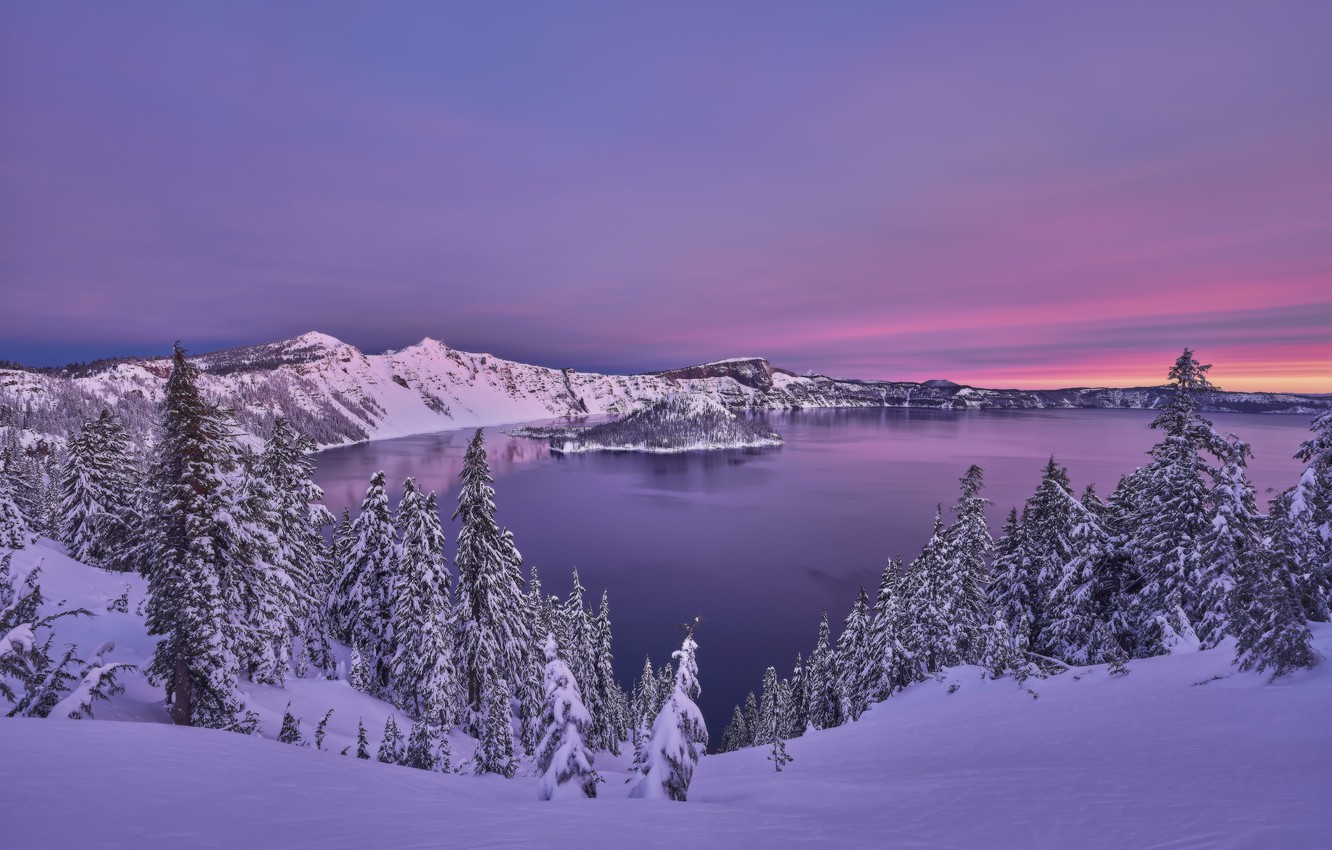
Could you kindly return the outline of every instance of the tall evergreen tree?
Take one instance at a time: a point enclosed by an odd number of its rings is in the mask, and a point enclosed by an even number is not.
[[[385,728],[377,755],[377,760],[382,763],[397,765],[402,764],[404,759],[403,736],[393,714],[391,712],[386,719]]]
[[[903,637],[908,614],[903,598],[903,567],[900,559],[894,557],[885,566],[877,591],[870,632],[870,669],[863,672],[864,680],[872,685],[870,700],[882,700],[914,680],[913,668]],[[792,676],[793,697],[798,703],[802,698],[803,682],[798,658],[796,673]]]
[[[707,729],[702,715],[693,699],[699,693],[698,672],[696,657],[697,645],[693,638],[694,625],[688,629],[680,650],[672,654],[677,663],[673,688],[653,723],[651,736],[646,746],[641,778],[631,791],[631,798],[685,800],[694,770],[708,743]]]
[[[1079,516],[1066,468],[1050,457],[1035,493],[1026,502],[1022,516],[1020,541],[1023,547],[1023,557],[1026,562],[1022,566],[1030,581],[1030,600],[1031,646],[1046,650],[1048,641],[1045,634],[1050,618],[1050,599],[1063,576],[1064,569],[1075,554],[1071,537]],[[1021,620],[1016,611],[1004,611],[1005,618],[1011,626]]]
[[[1206,566],[1207,582],[1201,586],[1197,605],[1200,615],[1196,628],[1201,648],[1213,648],[1231,631],[1230,602],[1234,595],[1237,575],[1250,573],[1258,569],[1260,517],[1253,488],[1245,473],[1250,450],[1248,444],[1233,437],[1227,443],[1222,465],[1212,489],[1212,498],[1215,514],[1200,543],[1200,562]]]
[[[333,600],[332,619],[342,641],[359,647],[371,673],[368,685],[370,693],[380,693],[386,683],[388,663],[391,658],[392,636],[389,632],[392,592],[391,577],[398,559],[398,544],[383,471],[378,471],[372,477],[358,515],[352,524],[350,545]]]
[[[146,620],[149,634],[163,637],[154,650],[148,676],[166,686],[174,723],[226,728],[235,726],[241,706],[235,690],[239,668],[227,603],[236,590],[230,544],[236,536],[226,477],[233,462],[227,427],[217,410],[204,399],[197,386],[198,372],[177,343],[161,409],[161,430],[150,478],[154,506]]]
[[[129,501],[132,490],[133,468],[128,439],[118,418],[108,409],[104,409],[97,419],[84,424],[79,433],[70,440],[59,479],[60,498],[58,534],[74,559],[95,566],[109,566],[114,551],[119,548],[124,531],[118,514]]]
[[[1114,578],[1110,571],[1112,564],[1112,544],[1099,516],[1080,503],[1073,502],[1073,528],[1068,538],[1073,554],[1064,567],[1063,574],[1051,593],[1047,607],[1047,626],[1043,639],[1044,649],[1051,655],[1069,664],[1084,665],[1108,662],[1118,649],[1101,644],[1106,633],[1102,627],[1110,615],[1110,606],[1114,588]]]
[[[868,677],[871,671],[871,613],[868,595],[862,586],[846,620],[836,647],[837,662],[836,667],[840,680],[840,687],[844,700],[841,712],[845,718],[857,721],[874,697],[874,684]],[[777,683],[776,670],[768,667],[772,682],[768,682],[766,673],[763,688],[766,701],[770,699],[769,685],[775,690]],[[760,728],[768,731],[769,723],[761,711]],[[755,743],[770,743],[766,738]]]
[[[1283,533],[1291,539],[1292,568],[1298,585],[1305,617],[1320,622],[1332,619],[1332,413],[1324,413],[1312,422],[1313,436],[1302,443],[1294,457],[1308,464],[1292,493]]]
[[[826,609],[822,614],[816,646],[809,658],[808,669],[809,720],[816,729],[824,729],[842,725],[842,702],[840,698],[836,670],[836,658],[830,642],[830,632]]]
[[[1290,558],[1269,537],[1264,540],[1264,556],[1259,560],[1236,561],[1235,584],[1227,607],[1231,629],[1237,638],[1235,661],[1242,670],[1272,671],[1273,679],[1301,668],[1313,667],[1318,659],[1300,602],[1298,582],[1288,569]],[[1289,498],[1288,492],[1273,500],[1267,526],[1268,530],[1277,530],[1288,520]]]
[[[987,659],[982,663],[993,676],[1000,676],[1014,665],[1020,665],[1014,672],[1026,673],[1026,663],[1034,635],[1032,626],[1037,616],[1037,576],[1024,539],[1016,508],[1011,508],[996,546],[992,567],[993,577],[988,595],[995,616]]]
[[[1211,523],[1205,475],[1211,472],[1200,452],[1218,442],[1209,422],[1197,412],[1196,394],[1212,387],[1206,375],[1211,366],[1200,364],[1187,347],[1168,373],[1173,385],[1171,400],[1151,425],[1165,434],[1151,451],[1152,459],[1146,468],[1144,497],[1129,548],[1142,585],[1133,598],[1135,605],[1134,618],[1139,632],[1139,653],[1151,655],[1167,652],[1177,643],[1190,641],[1201,587],[1209,581],[1208,566],[1201,561],[1201,541]]]
[[[958,662],[977,663],[980,659],[991,618],[987,594],[990,583],[989,560],[993,544],[984,511],[989,501],[980,495],[983,484],[983,469],[973,463],[960,480],[961,491],[958,503],[952,509],[956,518],[946,531],[948,593],[953,597],[952,614],[950,620],[951,642],[956,648]]]
[[[433,497],[425,497],[411,477],[404,484],[404,494],[395,516],[402,538],[391,588],[392,600],[389,629],[394,638],[394,649],[390,669],[390,692],[393,703],[414,718],[445,727],[451,725],[458,712],[459,683],[455,664],[453,638],[454,629],[449,576],[444,555],[445,538]]]
[[[951,558],[949,542],[943,527],[940,509],[936,509],[933,534],[921,553],[912,563],[903,581],[903,594],[909,614],[902,629],[902,638],[906,655],[910,660],[909,681],[918,681],[929,674],[961,661],[960,649],[953,626],[953,608],[955,601],[955,583],[949,566]]]
[[[530,627],[520,584],[515,578],[518,556],[510,535],[501,531],[494,518],[495,508],[493,483],[485,453],[483,431],[479,429],[467,448],[460,476],[462,485],[454,518],[461,521],[455,561],[459,572],[459,610],[462,621],[460,645],[464,679],[467,685],[467,700],[474,718],[482,713],[483,685],[488,665],[493,665],[499,677],[509,682],[525,682],[528,672],[527,665],[532,662]]]
[[[585,737],[591,731],[593,719],[582,702],[579,686],[567,664],[559,658],[556,642],[552,633],[544,640],[543,653],[546,660],[544,675],[545,707],[543,713],[544,735],[538,749],[538,768],[541,774],[538,790],[538,799],[548,800],[563,796],[595,797],[599,777],[593,768],[593,759],[585,743]]]
[[[488,678],[483,686],[485,691],[484,714],[482,733],[475,757],[475,770],[477,774],[493,773],[512,778],[517,769],[517,763],[514,757],[511,723],[512,691],[506,680]]]

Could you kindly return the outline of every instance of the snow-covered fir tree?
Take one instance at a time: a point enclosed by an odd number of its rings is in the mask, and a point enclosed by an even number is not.
[[[266,503],[261,505],[263,524],[272,541],[269,559],[272,567],[281,578],[280,587],[290,638],[300,639],[302,650],[301,664],[326,672],[333,670],[335,664],[329,642],[331,627],[326,614],[326,597],[338,570],[323,540],[323,529],[333,523],[333,516],[321,503],[324,493],[313,481],[314,466],[308,456],[314,447],[309,439],[298,434],[285,418],[278,418],[258,462],[255,478],[262,483],[262,492]]]
[[[23,549],[33,537],[32,530],[14,494],[12,482],[4,470],[0,468],[0,548]]]
[[[1207,564],[1207,583],[1199,588],[1198,608],[1200,613],[1196,628],[1201,648],[1213,648],[1231,631],[1229,604],[1234,595],[1237,574],[1249,574],[1259,568],[1260,517],[1253,488],[1245,472],[1250,449],[1247,443],[1232,437],[1226,444],[1222,464],[1212,488],[1214,516],[1199,545],[1202,564]]]
[[[615,678],[613,666],[613,641],[608,592],[603,590],[597,617],[592,621],[590,638],[592,659],[592,678],[590,685],[597,693],[598,714],[593,714],[592,741],[595,749],[608,751],[613,755],[619,755],[619,743],[627,737],[624,696]]]
[[[952,643],[956,646],[957,658],[964,663],[974,663],[979,660],[991,619],[987,593],[990,582],[989,561],[993,545],[984,510],[989,501],[980,495],[983,484],[983,469],[973,463],[960,480],[961,491],[958,503],[953,508],[954,522],[945,530],[948,580],[954,600],[951,621]]]
[[[389,631],[395,639],[389,679],[389,694],[393,703],[413,717],[444,726],[451,726],[458,714],[460,690],[454,655],[454,625],[449,576],[444,555],[444,534],[433,498],[424,496],[411,477],[404,484],[404,493],[395,517],[401,536],[397,564],[392,577]]]
[[[754,745],[760,728],[760,718],[758,700],[755,692],[751,690],[747,693],[744,704],[742,732],[740,738],[740,747],[749,747]]]
[[[439,770],[440,758],[440,741],[442,734],[440,727],[432,720],[418,720],[413,722],[408,738],[405,752],[401,763],[404,766],[427,771]]]
[[[494,490],[484,447],[483,430],[478,430],[467,448],[460,476],[461,486],[454,518],[460,521],[455,560],[459,574],[458,607],[461,621],[460,660],[474,730],[483,712],[484,681],[493,664],[497,677],[508,682],[525,682],[529,674],[528,665],[533,663],[529,614],[517,575],[520,559],[509,534],[501,531],[495,520]]]
[[[113,553],[123,546],[125,530],[119,514],[130,502],[133,489],[134,467],[127,434],[113,411],[104,408],[97,419],[84,424],[77,435],[69,441],[59,479],[60,500],[58,529],[59,537],[74,558],[89,565],[105,567],[111,565]]]
[[[904,603],[909,612],[904,621],[901,637],[909,664],[905,673],[909,684],[952,664],[961,663],[961,656],[952,625],[955,585],[950,567],[949,545],[942,521],[941,508],[936,508],[933,532],[922,552],[911,564],[902,582]]]
[[[372,476],[358,515],[352,524],[347,554],[335,592],[331,599],[331,617],[340,640],[358,648],[368,672],[364,690],[372,694],[380,693],[387,683],[387,675],[392,656],[392,635],[388,632],[392,601],[392,575],[398,561],[398,545],[383,472],[379,471]]]
[[[285,709],[281,727],[278,737],[279,742],[300,746],[304,746],[304,741],[300,731],[300,721],[292,713],[289,701]]]
[[[1052,656],[1071,665],[1084,665],[1108,662],[1118,648],[1102,645],[1106,633],[1101,627],[1111,616],[1110,606],[1116,581],[1111,571],[1113,565],[1111,540],[1098,514],[1088,509],[1081,502],[1073,502],[1073,528],[1068,538],[1073,553],[1047,602],[1047,623],[1043,639],[1044,649]]]
[[[818,730],[840,726],[843,721],[842,709],[843,705],[836,668],[836,657],[832,647],[826,609],[822,614],[816,645],[808,660],[808,711],[810,723]]]
[[[593,721],[582,701],[579,687],[569,667],[559,656],[555,637],[549,633],[542,649],[546,662],[544,672],[545,705],[542,720],[545,731],[538,748],[537,764],[540,775],[538,799],[549,800],[565,796],[595,797],[599,776],[593,768],[593,759],[584,741],[591,730]]]
[[[1048,461],[1036,490],[1025,504],[1020,525],[1021,533],[1018,539],[1022,547],[1022,570],[1026,573],[1030,592],[1028,620],[1031,625],[1030,645],[1043,651],[1048,649],[1045,632],[1048,626],[1050,598],[1063,576],[1065,566],[1075,554],[1071,537],[1079,514],[1066,467],[1056,462],[1052,455]],[[1021,621],[1015,604],[1002,612],[1010,627]]]
[[[717,752],[724,753],[739,750],[745,746],[744,739],[746,735],[746,722],[739,705],[734,705],[732,719],[725,728]]]
[[[1201,364],[1187,347],[1168,373],[1173,385],[1170,401],[1151,425],[1165,434],[1151,451],[1152,460],[1146,468],[1142,503],[1128,547],[1142,585],[1133,596],[1132,620],[1137,628],[1139,655],[1162,654],[1181,642],[1188,642],[1193,634],[1201,588],[1210,582],[1210,565],[1202,562],[1200,544],[1211,522],[1205,476],[1211,472],[1201,452],[1218,442],[1209,422],[1197,412],[1196,393],[1212,388],[1206,376],[1210,366]]]
[[[518,765],[514,755],[511,715],[512,690],[505,679],[488,678],[482,685],[485,693],[482,731],[474,759],[474,769],[477,774],[495,773],[505,777],[513,777]]]
[[[797,653],[788,691],[787,709],[783,736],[789,739],[802,736],[809,724],[808,707],[808,681],[805,671],[802,655]]]
[[[1311,426],[1314,435],[1303,442],[1294,457],[1308,464],[1292,492],[1282,532],[1290,540],[1290,551],[1293,558],[1291,566],[1300,589],[1301,602],[1306,618],[1321,622],[1332,618],[1332,413],[1325,413],[1314,420]]]
[[[857,720],[873,699],[876,682],[870,678],[874,668],[872,656],[872,627],[869,597],[862,586],[847,617],[836,647],[836,668],[844,703],[841,714],[852,721]],[[764,699],[769,700],[769,686],[776,688],[777,680],[775,669],[770,667],[772,682],[768,681],[766,673],[763,685]],[[769,724],[760,711],[760,734],[767,733]],[[755,743],[768,743],[766,739]]]
[[[1015,663],[1023,673],[1027,669],[1025,663],[1031,647],[1036,610],[1035,600],[1037,592],[1036,574],[1022,536],[1022,529],[1016,508],[1011,508],[995,548],[992,569],[993,576],[988,595],[995,620],[983,665],[994,676],[1002,675]]]
[[[237,528],[227,477],[234,462],[228,427],[216,409],[203,398],[197,386],[198,372],[177,343],[161,407],[161,428],[149,479],[152,507],[149,534],[148,595],[145,615],[149,634],[160,636],[148,672],[153,681],[165,685],[174,723],[227,729],[236,725],[241,707],[236,688],[240,667],[232,627],[237,611],[228,609],[238,591],[236,558],[244,553],[232,548]]]
[[[1236,664],[1243,670],[1271,671],[1273,679],[1295,670],[1314,666],[1318,660],[1300,601],[1299,581],[1290,572],[1289,565],[1293,559],[1270,534],[1264,538],[1262,557],[1255,559],[1242,559],[1234,563],[1234,586],[1227,605],[1229,626],[1236,639]],[[1290,497],[1289,491],[1274,498],[1266,525],[1268,532],[1278,532],[1287,525]]]
[[[397,765],[402,764],[404,759],[403,736],[394,715],[390,713],[386,719],[385,727],[377,755],[377,760],[382,763]]]
[[[708,736],[704,718],[693,700],[699,693],[697,658],[697,645],[693,637],[695,624],[688,629],[680,650],[673,653],[676,663],[676,674],[672,689],[653,723],[651,735],[645,747],[645,756],[641,769],[642,777],[630,792],[631,798],[686,800],[688,788],[698,761],[707,748]]]

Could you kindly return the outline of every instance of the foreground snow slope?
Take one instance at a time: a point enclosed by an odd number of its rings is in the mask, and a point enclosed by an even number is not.
[[[639,847],[951,847],[1326,848],[1332,829],[1332,723],[1332,663],[1276,683],[1234,670],[1226,644],[1218,650],[1131,662],[1129,676],[1113,679],[1099,666],[1018,687],[1012,680],[984,681],[976,669],[960,668],[876,706],[858,723],[805,736],[788,744],[795,762],[776,775],[761,748],[703,759],[687,804],[629,801],[622,766],[601,761],[607,779],[596,801],[538,803],[535,778],[500,779],[435,774],[365,762],[252,737],[129,720],[163,720],[159,692],[134,679],[127,694],[97,708],[97,721],[0,719],[0,847],[306,847],[317,848],[634,846]],[[357,716],[364,716],[374,748],[388,707],[337,682],[298,680],[283,688],[253,688],[246,699],[262,711],[266,735],[273,735],[287,699],[305,719],[306,737],[324,706],[336,705],[334,751],[348,744]],[[19,553],[24,565],[43,558],[49,599],[88,605],[114,597],[126,581],[76,564],[44,544]],[[116,637],[115,660],[141,660],[150,645],[133,613],[83,620],[62,639],[81,643]],[[1314,633],[1321,653],[1332,656],[1332,629],[1322,623]],[[704,634],[699,658],[706,689],[708,644]]]

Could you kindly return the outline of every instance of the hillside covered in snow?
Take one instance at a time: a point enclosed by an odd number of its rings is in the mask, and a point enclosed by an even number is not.
[[[872,707],[859,721],[787,742],[794,761],[777,774],[763,746],[703,758],[685,804],[627,799],[626,758],[597,757],[603,780],[596,800],[539,803],[529,764],[512,780],[421,771],[338,755],[354,743],[358,719],[369,729],[372,754],[385,720],[397,711],[335,679],[292,679],[283,688],[247,685],[247,704],[261,716],[261,736],[170,726],[160,695],[135,672],[122,677],[126,692],[96,706],[94,720],[0,719],[0,745],[6,771],[0,814],[5,846],[344,848],[552,846],[721,847],[1111,847],[1322,848],[1332,827],[1329,708],[1332,704],[1332,669],[1327,664],[1277,680],[1235,670],[1230,640],[1212,650],[1133,660],[1127,675],[1111,676],[1103,664],[1044,679],[987,679],[978,667],[951,668]],[[59,639],[85,646],[115,641],[104,660],[145,665],[152,643],[135,611],[143,592],[141,579],[85,567],[44,541],[14,553],[15,574],[41,563],[43,587],[52,606],[88,608],[95,616],[63,619]],[[278,743],[282,714],[289,703],[307,746]],[[1332,628],[1314,623],[1316,649],[1332,654]],[[310,746],[316,722],[332,707],[322,751]],[[708,645],[704,631],[698,656],[706,688]],[[471,738],[454,740],[454,759],[468,757]],[[128,588],[128,611],[106,610]]]
[[[488,355],[462,352],[431,338],[400,350],[371,355],[324,333],[309,333],[285,341],[198,355],[202,390],[215,402],[234,411],[238,423],[253,435],[266,436],[279,416],[321,446],[410,435],[447,429],[596,414],[624,415],[679,392],[706,397],[730,408],[763,410],[820,407],[903,406],[940,409],[1159,408],[1170,398],[1167,387],[1128,389],[1001,390],[968,387],[948,382],[864,381],[795,374],[757,358],[742,358],[648,374],[608,375],[528,365]],[[35,435],[66,438],[106,406],[112,406],[133,431],[145,432],[170,370],[170,358],[118,359],[58,370],[0,367],[0,425],[15,425]],[[1208,391],[1199,396],[1202,409],[1303,414],[1332,408],[1332,398],[1308,395]]]

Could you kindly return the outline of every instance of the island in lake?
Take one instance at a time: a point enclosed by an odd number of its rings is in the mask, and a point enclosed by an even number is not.
[[[770,447],[783,445],[782,438],[763,423],[736,413],[709,397],[691,394],[671,394],[618,420],[589,426],[524,427],[505,432],[512,435],[550,440],[551,452],[562,453],[601,451],[667,453],[722,449]]]

